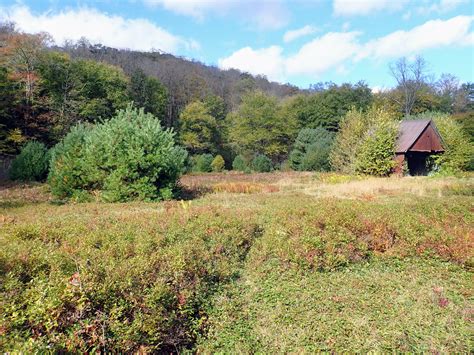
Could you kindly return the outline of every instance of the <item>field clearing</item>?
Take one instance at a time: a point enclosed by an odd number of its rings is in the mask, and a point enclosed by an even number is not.
[[[284,172],[263,174],[240,174],[234,173],[187,175],[182,178],[182,200],[147,203],[65,203],[52,199],[46,185],[3,185],[0,189],[0,348],[4,351],[88,351],[241,352],[386,351],[473,352],[472,329],[474,318],[474,294],[472,283],[474,260],[474,178],[471,174],[461,178],[363,178],[330,174]]]

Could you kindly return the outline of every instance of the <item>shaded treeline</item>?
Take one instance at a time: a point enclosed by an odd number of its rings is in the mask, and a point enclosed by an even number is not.
[[[194,61],[160,52],[141,52],[117,49],[91,44],[85,39],[59,47],[54,46],[48,34],[31,35],[17,31],[13,23],[0,24],[0,154],[16,154],[26,141],[37,140],[53,147],[78,122],[95,123],[111,117],[130,102],[159,118],[163,126],[175,129],[180,144],[186,147],[191,156],[204,154],[221,155],[229,168],[237,154],[250,161],[257,155],[266,155],[278,166],[286,161],[300,131],[304,129],[324,129],[328,138],[339,130],[341,120],[351,108],[362,111],[375,107],[391,112],[399,118],[431,111],[452,114],[472,139],[473,133],[474,83],[461,83],[451,74],[442,74],[437,80],[429,72],[427,63],[420,57],[411,63],[403,58],[392,64],[389,69],[397,83],[397,87],[374,93],[364,81],[337,85],[331,82],[313,84],[306,91],[291,85],[271,82],[263,76],[255,76],[235,70],[223,70]],[[311,136],[319,137],[322,133],[306,132]]]

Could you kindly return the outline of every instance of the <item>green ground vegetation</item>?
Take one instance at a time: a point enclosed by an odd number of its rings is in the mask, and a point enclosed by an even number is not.
[[[186,351],[235,353],[332,351],[337,352],[472,352],[474,219],[472,213],[474,183],[472,175],[455,178],[366,178],[330,173],[272,173],[259,174],[223,173],[185,176],[181,178],[182,195],[193,200],[153,202],[59,204],[43,184],[1,186],[0,194],[0,349],[5,352],[65,351],[182,352]]]

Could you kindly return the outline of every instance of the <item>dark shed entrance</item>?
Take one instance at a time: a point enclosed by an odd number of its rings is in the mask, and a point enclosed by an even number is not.
[[[428,158],[432,155],[444,152],[442,144],[442,140],[432,120],[407,120],[400,123],[399,133],[397,141],[396,154],[396,159],[397,163],[396,172],[400,174],[403,172],[403,168],[405,161],[407,164],[410,175],[427,175],[429,166],[427,166]]]

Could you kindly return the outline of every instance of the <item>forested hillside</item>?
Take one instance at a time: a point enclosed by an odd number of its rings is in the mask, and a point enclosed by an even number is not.
[[[160,52],[142,52],[115,49],[91,44],[85,39],[59,47],[53,45],[47,33],[33,35],[17,31],[14,24],[6,23],[0,26],[0,89],[1,95],[0,154],[15,155],[26,142],[36,140],[51,148],[58,142],[78,123],[96,123],[110,118],[130,103],[159,119],[163,127],[174,129],[178,143],[185,147],[190,155],[191,170],[210,171],[213,157],[220,155],[224,159],[226,168],[231,168],[234,160],[243,161],[242,169],[260,170],[252,162],[257,156],[261,163],[268,158],[264,170],[290,165],[294,168],[309,167],[316,170],[329,169],[328,152],[312,146],[313,153],[311,159],[300,166],[288,159],[299,133],[306,129],[323,129],[319,133],[305,132],[311,136],[315,134],[330,143],[339,130],[341,119],[351,110],[366,112],[369,108],[385,110],[394,120],[434,111],[453,115],[469,137],[473,136],[473,83],[461,83],[451,74],[443,74],[435,79],[422,57],[411,63],[403,57],[386,69],[391,71],[398,85],[390,90],[374,93],[365,82],[337,84],[331,83],[317,83],[304,90],[291,85],[271,82],[262,76],[254,76],[234,70],[223,70],[194,61]]]
[[[91,59],[97,61],[102,61],[122,68],[126,74],[131,77],[138,72],[157,79],[168,89],[168,99],[166,113],[166,120],[168,125],[172,126],[176,125],[179,113],[187,103],[197,100],[203,100],[207,97],[213,95],[221,97],[224,101],[227,110],[231,110],[237,106],[243,93],[250,90],[261,90],[267,93],[281,98],[301,92],[298,88],[289,84],[284,85],[269,81],[263,76],[255,76],[235,70],[222,70],[214,66],[209,66],[194,60],[180,57],[158,51],[150,52],[141,52],[126,50],[121,50],[100,45],[91,45],[86,39],[77,43],[54,49],[70,54],[71,58]]]

